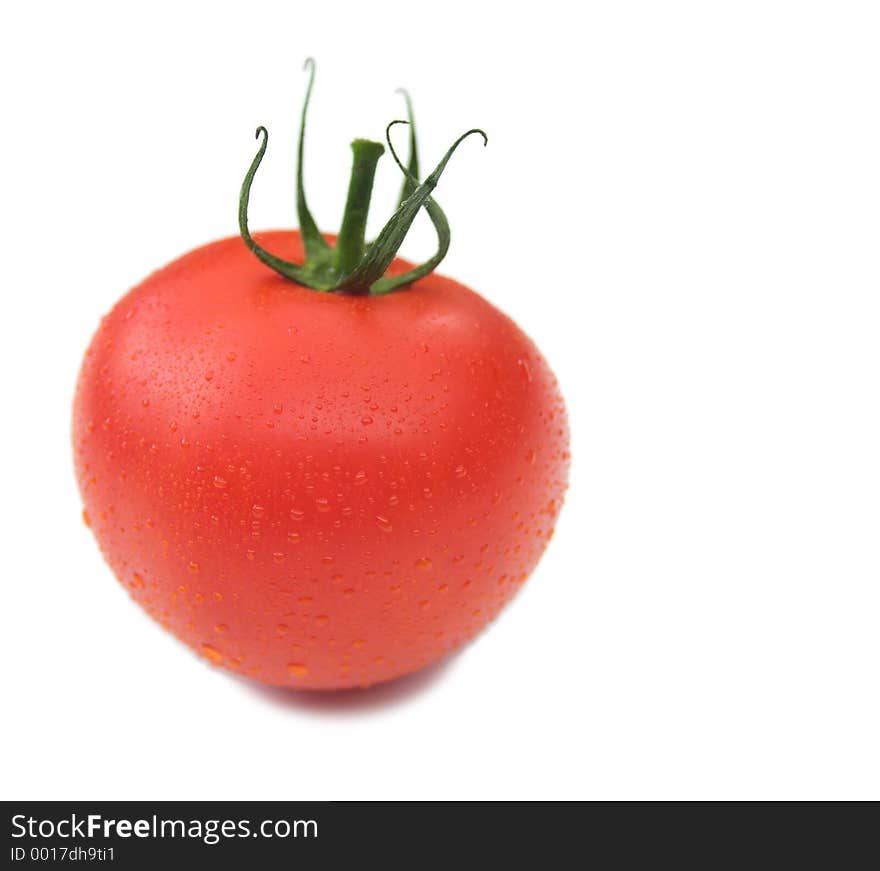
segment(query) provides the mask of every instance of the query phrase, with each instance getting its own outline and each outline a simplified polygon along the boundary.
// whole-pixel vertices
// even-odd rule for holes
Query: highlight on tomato
[[[308,60],[308,86],[300,125],[297,182],[298,231],[250,232],[248,221],[249,192],[269,142],[266,128],[258,127],[259,148],[241,187],[238,236],[201,246],[154,273],[125,295],[102,320],[83,360],[74,402],[72,436],[84,517],[113,572],[139,605],[193,650],[220,666],[263,683],[308,689],[363,687],[413,672],[460,648],[496,616],[529,577],[552,535],[567,484],[569,463],[567,415],[555,378],[538,349],[513,321],[471,289],[434,271],[450,247],[449,224],[432,194],[455,151],[470,137],[487,138],[480,129],[459,136],[429,175],[420,177],[411,105],[407,95],[408,121],[393,121],[386,133],[387,149],[403,176],[400,204],[374,241],[366,242],[365,230],[376,167],[386,148],[378,142],[355,139],[347,201],[337,236],[319,233],[303,188],[303,142],[315,64]],[[420,266],[396,257],[399,246],[422,208],[437,230],[437,252]],[[390,136],[396,124],[409,124],[409,159],[399,159]]]

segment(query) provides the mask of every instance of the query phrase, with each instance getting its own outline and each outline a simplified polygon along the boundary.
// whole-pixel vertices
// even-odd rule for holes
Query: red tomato
[[[386,296],[327,294],[299,287],[262,266],[237,236],[199,248],[156,273],[126,295],[103,320],[86,355],[76,393],[73,424],[76,470],[89,523],[110,566],[134,599],[170,631],[214,663],[266,683],[307,688],[361,687],[412,672],[460,647],[491,620],[524,583],[550,539],[566,486],[569,459],[566,414],[554,377],[537,348],[510,319],[468,288],[435,273]],[[295,260],[303,256],[298,232],[260,233],[261,242]],[[398,259],[390,272],[410,268]]]

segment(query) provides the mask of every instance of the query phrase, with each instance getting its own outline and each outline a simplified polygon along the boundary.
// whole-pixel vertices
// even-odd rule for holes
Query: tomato
[[[433,273],[406,290],[381,296],[324,294],[296,286],[261,266],[238,237],[203,246],[156,273],[126,295],[103,320],[85,357],[76,392],[73,427],[76,469],[87,520],[111,568],[136,601],[165,627],[213,662],[270,684],[315,688],[361,687],[417,670],[461,646],[494,617],[530,574],[553,531],[568,477],[568,435],[565,411],[554,377],[537,348],[510,319],[465,286]],[[261,233],[260,240],[295,259],[303,255],[297,232]],[[408,267],[397,260],[392,273]]]
[[[251,184],[268,145],[268,131],[257,128],[261,144],[242,185],[239,212],[240,235],[199,248],[151,276],[122,299],[103,321],[84,359],[74,403],[73,442],[85,517],[114,573],[147,612],[211,662],[269,684],[320,689],[366,686],[414,671],[457,649],[491,620],[525,581],[550,539],[566,486],[569,457],[565,408],[553,375],[537,349],[512,321],[474,292],[433,272],[449,248],[449,223],[431,194],[456,148],[479,129],[460,135],[431,174],[420,182],[411,104],[406,94],[409,122],[391,122],[386,132],[387,145],[404,178],[399,207],[373,242],[365,243],[366,217],[382,144],[356,138],[347,203],[338,236],[321,236],[306,203],[302,173],[303,136],[315,62],[308,60],[310,76],[300,130],[297,200],[301,231],[251,235],[247,222]],[[438,234],[438,251],[417,268],[394,256],[414,218],[424,208]],[[389,132],[398,123],[410,123],[410,164],[399,160]]]

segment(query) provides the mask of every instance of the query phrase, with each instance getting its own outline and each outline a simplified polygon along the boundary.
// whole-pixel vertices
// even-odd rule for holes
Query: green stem
[[[488,142],[485,132],[476,128],[464,133],[452,144],[436,167],[416,189],[410,197],[405,200],[369,247],[357,268],[337,284],[336,289],[358,292],[365,286],[375,293],[374,283],[378,283],[393,260],[419,209],[425,205],[455,151],[464,140],[475,133],[483,137],[484,145]],[[392,289],[385,286],[384,291]]]
[[[345,210],[335,247],[331,247],[321,235],[306,203],[302,169],[306,113],[314,79],[314,62],[310,59],[306,62],[309,78],[301,119],[298,147],[297,202],[305,263],[286,261],[262,247],[249,232],[248,211],[251,187],[267,148],[268,134],[264,126],[256,129],[260,145],[243,181],[239,198],[239,229],[243,241],[259,260],[289,280],[319,291],[383,294],[414,282],[433,271],[447,253],[450,240],[449,223],[431,194],[453,153],[465,138],[475,133],[487,140],[482,130],[472,129],[458,138],[425,180],[420,182],[412,107],[408,94],[404,91],[409,122],[392,121],[386,131],[390,152],[404,176],[401,198],[396,210],[374,241],[366,245],[365,232],[377,164],[385,148],[379,143],[359,138],[352,143],[353,163]],[[432,258],[404,273],[392,276],[385,275],[416,216],[424,207],[437,232],[438,249]],[[391,144],[389,130],[396,123],[410,123],[410,155],[408,166],[404,166]]]
[[[352,142],[353,160],[351,175],[346,204],[339,233],[337,238],[333,261],[335,269],[342,275],[348,275],[356,268],[364,254],[366,227],[376,168],[379,159],[384,152],[384,147],[379,143],[363,139],[357,139]]]

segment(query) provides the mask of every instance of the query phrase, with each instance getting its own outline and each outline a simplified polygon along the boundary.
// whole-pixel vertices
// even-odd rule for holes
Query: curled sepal
[[[415,122],[411,98],[409,92],[405,89],[401,88],[396,91],[403,96],[406,106],[410,134],[409,139],[409,158],[407,167],[404,173],[404,179],[399,199],[398,206],[413,193],[418,186],[419,180],[419,163]],[[395,155],[395,160],[402,169],[401,163]],[[393,149],[389,138],[388,142],[393,154]],[[387,129],[385,138],[388,139]]]
[[[381,295],[413,282],[431,273],[447,254],[450,245],[451,233],[448,221],[443,211],[433,198],[429,196],[425,202],[424,206],[435,228],[438,239],[438,249],[430,259],[401,275],[384,277],[380,278],[371,285],[370,292],[374,295]],[[419,181],[413,171],[414,161],[417,172],[418,161],[412,159],[415,152],[415,140],[412,131],[412,120],[408,121],[394,120],[386,127],[386,139],[390,152],[405,178],[404,193],[408,184],[412,194],[418,187]],[[410,143],[410,160],[409,167],[405,167],[396,152],[390,137],[391,128],[395,125],[410,123],[411,130]],[[411,109],[407,100],[411,120]]]
[[[261,125],[256,131],[256,138],[262,140],[258,150],[246,174],[241,188],[239,204],[239,227],[242,239],[254,255],[266,265],[293,281],[321,290],[333,290],[333,281],[323,281],[305,266],[286,261],[272,254],[261,246],[253,239],[248,226],[248,210],[250,191],[253,181],[267,148],[268,140],[268,130]]]
[[[394,257],[419,210],[426,202],[455,151],[463,140],[474,134],[478,134],[484,139],[484,146],[489,142],[484,130],[476,128],[464,133],[453,143],[433,171],[399,207],[367,250],[357,267],[336,285],[337,290],[356,290],[367,286],[373,293],[373,286],[384,274]],[[389,288],[380,287],[379,292],[387,292]],[[392,277],[391,282],[400,277]]]
[[[309,77],[304,101],[302,109],[297,152],[297,176],[296,180],[297,190],[297,208],[301,238],[302,238],[307,262],[315,257],[328,252],[330,247],[320,232],[308,207],[304,190],[304,142],[307,113],[315,78],[315,60],[309,56],[304,63],[304,69],[308,71]]]

